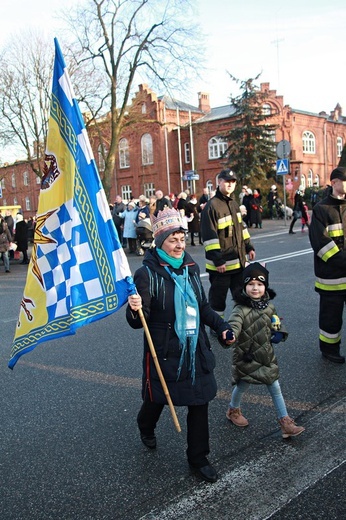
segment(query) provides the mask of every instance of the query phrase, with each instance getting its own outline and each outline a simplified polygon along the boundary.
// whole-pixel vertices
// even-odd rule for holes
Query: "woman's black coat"
[[[15,232],[15,240],[17,244],[18,248],[19,249],[17,250],[22,252],[27,251],[28,247],[28,227],[27,223],[23,220],[19,222],[17,222]]]
[[[206,298],[200,279],[199,267],[185,251],[184,265],[188,265],[189,278],[197,299],[200,313],[200,324],[196,354],[196,362],[195,383],[193,384],[191,374],[188,368],[188,359],[184,362],[178,381],[177,376],[181,351],[178,337],[175,332],[174,325],[176,319],[174,305],[174,282],[164,267],[166,263],[160,259],[155,249],[151,249],[146,252],[142,267],[137,270],[134,276],[134,281],[138,291],[142,298],[142,307],[159,361],[173,404],[180,406],[205,404],[214,398],[216,394],[216,383],[213,373],[215,365],[215,360],[204,325],[208,326],[215,330],[219,336],[230,327],[219,315],[212,310]],[[167,403],[149,348],[147,340],[144,335],[143,380],[142,393],[143,397],[148,393],[151,400],[158,403]],[[129,305],[126,311],[127,321],[132,328],[142,328],[142,324],[137,312],[132,311]],[[177,274],[182,274],[182,269],[174,270]]]

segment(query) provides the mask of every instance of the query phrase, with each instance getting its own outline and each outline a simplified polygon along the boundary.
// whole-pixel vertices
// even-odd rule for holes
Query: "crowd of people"
[[[197,245],[197,238],[199,245],[203,245],[201,230],[201,220],[202,212],[209,200],[214,197],[218,192],[205,187],[200,196],[192,193],[187,189],[177,194],[171,193],[164,195],[163,190],[156,190],[155,194],[147,198],[145,195],[140,195],[138,199],[132,199],[126,203],[117,194],[114,204],[110,205],[113,218],[120,241],[129,254],[143,255],[144,251],[138,238],[138,228],[140,220],[145,220],[150,228],[150,218],[153,214],[166,208],[173,208],[178,210],[185,222],[190,239],[189,244],[193,246]],[[290,218],[289,234],[295,234],[294,227],[298,220],[301,224],[301,231],[309,230],[310,212],[308,205],[312,208],[321,197],[321,189],[317,190],[315,185],[311,190],[311,201],[306,201],[303,186],[299,186],[295,193],[293,200],[293,208],[283,205],[276,185],[271,186],[268,193],[263,196],[259,187],[253,188],[243,185],[239,194],[238,203],[243,222],[247,228],[263,229],[263,214],[271,220],[276,219]]]
[[[204,188],[201,195],[194,194],[188,189],[177,194],[171,193],[164,195],[163,190],[157,190],[153,196],[147,197],[141,194],[137,200],[132,199],[126,204],[118,194],[113,205],[110,205],[111,210],[120,241],[129,254],[143,255],[144,251],[138,238],[138,228],[140,219],[146,220],[148,228],[150,227],[150,218],[154,213],[167,208],[173,208],[178,210],[185,221],[190,239],[189,244],[193,246],[197,245],[197,238],[199,245],[203,245],[201,230],[201,220],[202,212],[209,200],[216,196],[217,190],[211,190]],[[290,218],[289,234],[295,234],[294,227],[298,220],[301,224],[301,231],[309,230],[310,210],[308,206],[308,202],[311,208],[321,197],[321,190],[311,189],[311,201],[305,201],[304,186],[299,186],[295,193],[293,200],[293,209],[287,206],[285,208],[279,195],[277,186],[272,184],[267,195],[262,196],[260,187],[253,188],[243,185],[239,194],[238,203],[243,222],[247,228],[263,229],[263,214],[271,220]]]
[[[170,193],[169,195],[165,196],[162,190],[156,190],[155,194],[148,198],[143,194],[139,196],[138,200],[132,199],[125,204],[120,195],[117,195],[114,204],[110,205],[113,220],[117,230],[120,242],[124,248],[128,248],[127,252],[131,255],[135,253],[141,257],[144,253],[139,235],[139,229],[145,224],[146,228],[151,228],[150,217],[157,212],[168,208],[172,208],[178,210],[181,217],[185,222],[187,231],[190,236],[190,245],[195,247],[197,238],[200,246],[202,243],[200,228],[200,217],[202,210],[206,203],[213,194],[206,189],[204,190],[202,195],[198,198],[187,189],[179,194]]]
[[[6,211],[5,215],[0,215],[0,257],[4,265],[5,273],[10,273],[10,259],[13,257],[22,253],[22,259],[21,264],[25,265],[29,264],[28,249],[29,242],[33,240],[35,224],[35,220],[33,216],[26,220],[21,213],[17,213],[13,218],[11,211]]]

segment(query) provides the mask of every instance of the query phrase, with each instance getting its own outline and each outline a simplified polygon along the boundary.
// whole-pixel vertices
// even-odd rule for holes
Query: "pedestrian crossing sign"
[[[289,160],[287,159],[280,159],[276,161],[276,171],[277,175],[284,175],[289,173]]]

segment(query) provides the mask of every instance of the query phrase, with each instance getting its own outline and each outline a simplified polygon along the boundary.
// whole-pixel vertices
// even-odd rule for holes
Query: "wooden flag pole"
[[[172,415],[174,424],[178,432],[181,432],[181,428],[177,417],[175,409],[170,396],[169,391],[160,366],[155,349],[143,312],[141,307],[138,311],[146,336],[149,346],[150,350],[157,372],[165,395]]]

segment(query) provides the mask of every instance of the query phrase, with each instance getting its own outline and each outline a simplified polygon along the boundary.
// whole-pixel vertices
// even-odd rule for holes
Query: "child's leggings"
[[[281,390],[280,385],[278,379],[270,385],[266,385],[272,399],[277,414],[278,420],[288,415],[284,399]],[[229,406],[232,408],[239,408],[243,394],[249,389],[250,383],[240,380],[235,387],[232,393],[231,401]]]

